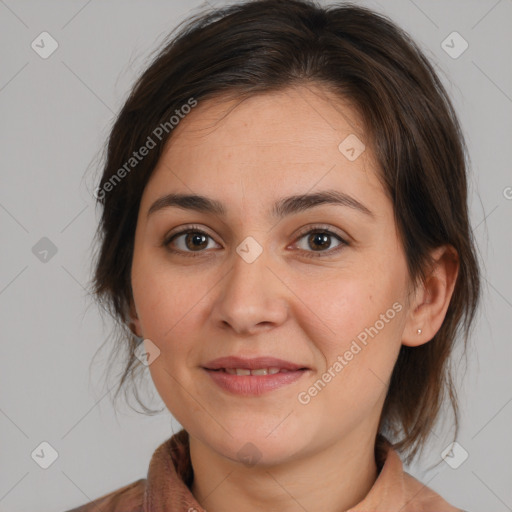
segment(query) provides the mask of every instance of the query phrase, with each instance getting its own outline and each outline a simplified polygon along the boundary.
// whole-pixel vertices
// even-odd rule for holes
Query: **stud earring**
[[[417,332],[419,334],[423,333],[422,332],[422,329],[418,329]]]

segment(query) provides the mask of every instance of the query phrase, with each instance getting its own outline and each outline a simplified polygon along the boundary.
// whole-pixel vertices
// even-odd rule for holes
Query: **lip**
[[[252,370],[264,368],[276,367],[281,369],[285,369],[289,371],[294,371],[304,369],[310,369],[305,366],[281,359],[276,358],[269,356],[265,356],[254,358],[245,358],[234,356],[228,356],[215,359],[205,364],[203,367],[208,370],[217,370],[225,368],[243,368]]]
[[[203,367],[204,370],[218,386],[224,390],[234,394],[248,396],[255,396],[281,388],[296,381],[310,371],[306,369],[292,370],[285,373],[280,373],[265,375],[252,375],[242,376],[229,374],[222,370],[211,370]]]
[[[206,364],[203,368],[206,372],[217,385],[224,390],[234,394],[248,396],[255,396],[278,389],[294,382],[301,378],[311,370],[305,366],[288,361],[268,356],[253,358],[244,358],[232,356],[215,359]],[[273,367],[288,371],[281,373],[264,375],[249,375],[245,376],[229,374],[222,370],[226,368],[235,368],[252,370]]]

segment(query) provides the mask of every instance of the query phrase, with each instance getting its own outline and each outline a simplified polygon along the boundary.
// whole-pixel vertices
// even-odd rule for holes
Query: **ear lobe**
[[[408,316],[402,337],[402,344],[408,346],[419,346],[431,340],[439,330],[445,318],[455,286],[459,268],[459,261],[457,251],[450,245],[444,245],[435,249],[431,254],[434,261],[430,274],[425,282],[418,286],[416,296],[409,309]]]
[[[133,299],[131,296],[129,307],[129,315],[130,321],[128,325],[133,334],[139,337],[142,337],[142,331],[140,323]]]

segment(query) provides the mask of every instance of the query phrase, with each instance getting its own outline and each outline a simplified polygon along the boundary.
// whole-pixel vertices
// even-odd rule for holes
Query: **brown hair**
[[[296,85],[313,84],[324,86],[355,106],[363,121],[367,139],[381,168],[381,180],[394,205],[395,220],[406,255],[411,282],[418,283],[428,277],[430,250],[449,243],[458,253],[460,267],[453,295],[443,324],[432,340],[418,347],[402,346],[394,369],[381,417],[380,431],[389,433],[396,449],[408,454],[408,462],[424,444],[447,397],[452,407],[456,434],[458,430],[458,411],[456,394],[448,358],[461,330],[465,349],[480,296],[480,274],[468,216],[466,167],[467,149],[453,106],[431,64],[408,35],[385,16],[352,4],[322,6],[307,0],[252,0],[218,8],[189,17],[176,36],[172,33],[150,65],[137,81],[116,120],[109,136],[103,173],[95,195],[103,209],[97,236],[100,242],[93,281],[93,294],[117,321],[117,342],[111,355],[117,356],[123,348],[127,357],[116,395],[137,369],[144,369],[134,354],[137,342],[127,325],[131,293],[130,275],[135,229],[141,196],[166,142],[173,135],[168,120],[187,103],[226,96],[239,99]],[[119,180],[119,172],[159,125],[168,127],[156,146]],[[142,403],[134,386],[138,403],[151,413]]]

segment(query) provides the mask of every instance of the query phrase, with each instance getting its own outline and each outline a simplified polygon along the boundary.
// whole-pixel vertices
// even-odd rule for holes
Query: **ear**
[[[453,292],[459,270],[459,260],[457,252],[452,245],[443,245],[431,252],[434,262],[426,281],[417,287],[407,315],[407,319],[402,337],[402,344],[408,346],[419,346],[431,340],[439,330],[444,320]],[[417,333],[420,328],[422,333]]]
[[[129,322],[129,327],[132,332],[138,337],[142,337],[142,331],[140,323],[133,299],[133,297],[130,297],[129,312],[130,321]]]

